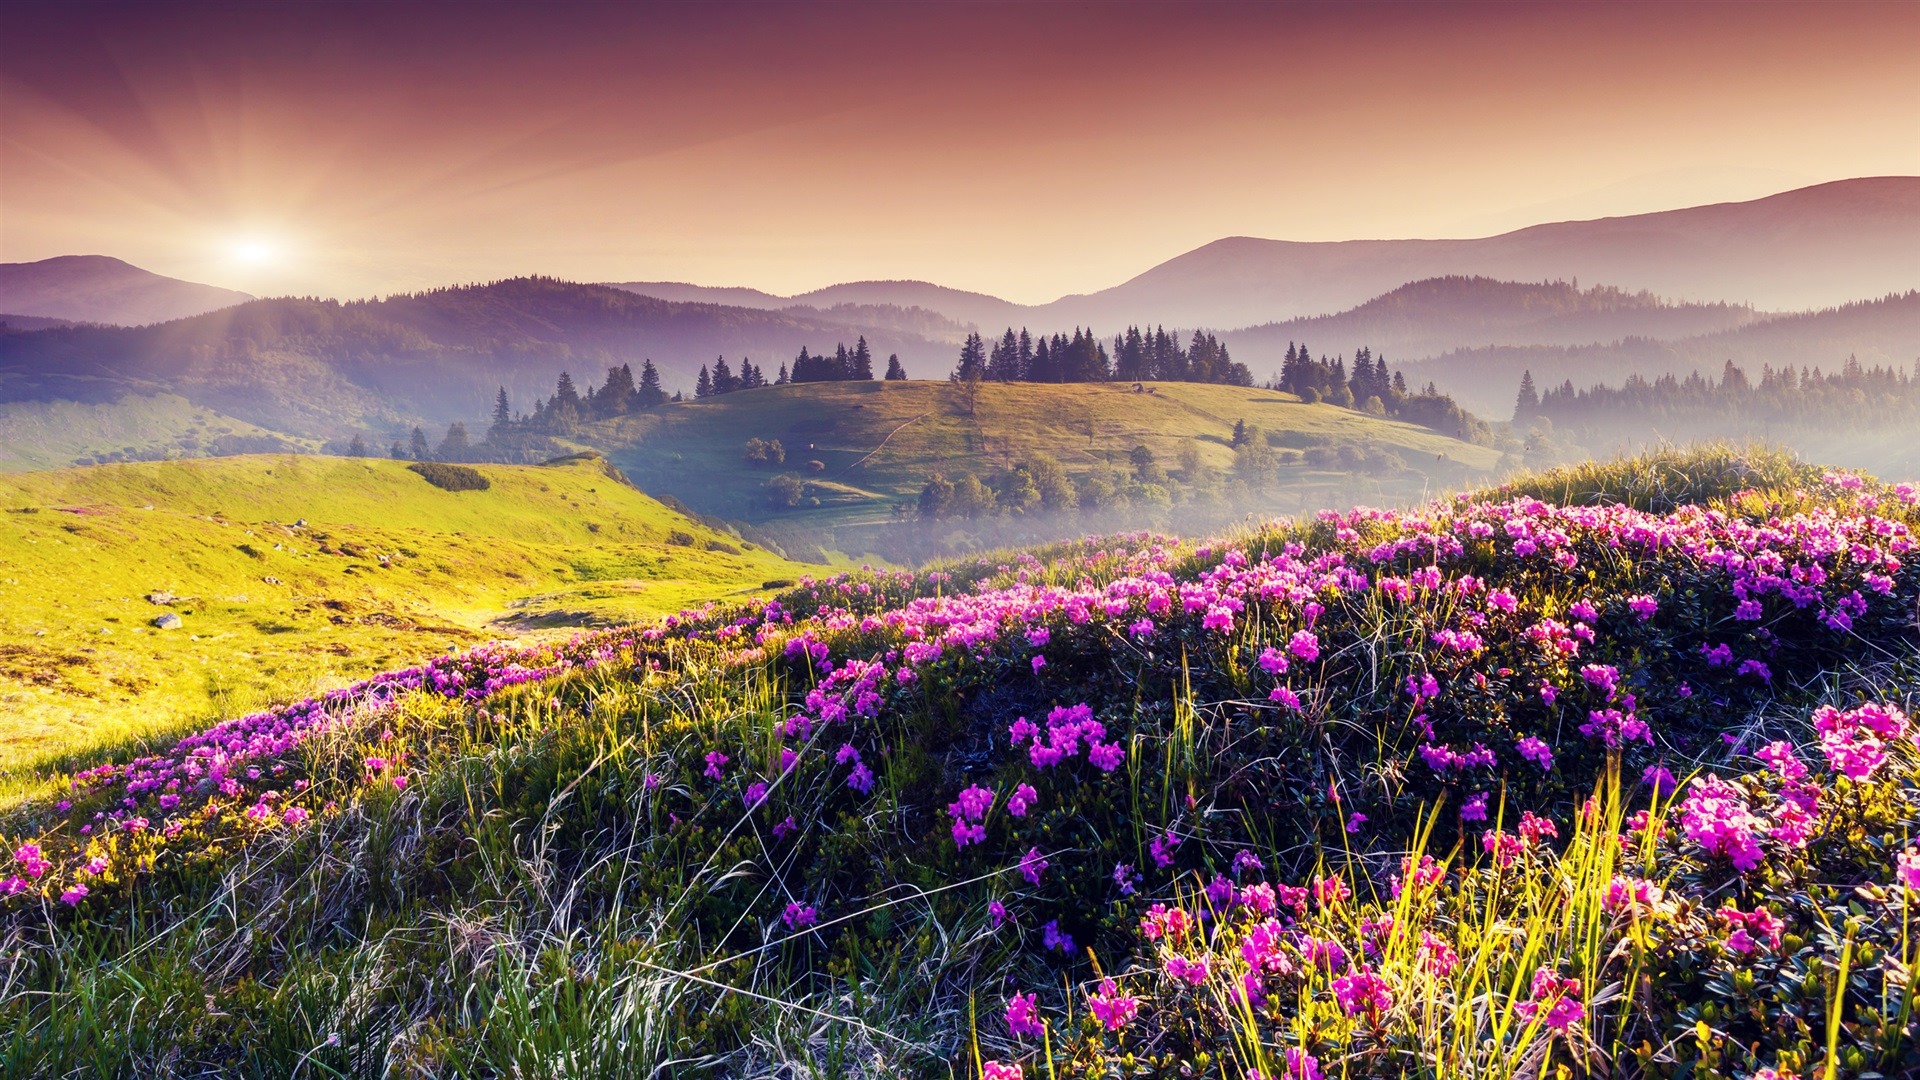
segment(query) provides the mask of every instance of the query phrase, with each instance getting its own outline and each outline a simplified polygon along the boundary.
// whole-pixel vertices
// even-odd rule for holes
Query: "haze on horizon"
[[[487,5],[8,3],[13,48],[0,75],[0,263],[84,252],[115,255],[161,273],[256,292],[356,296],[538,272],[579,280],[679,280],[792,293],[848,279],[917,278],[1033,303],[1108,286],[1181,252],[1230,234],[1304,240],[1484,235],[1530,224],[1742,199],[1843,177],[1920,173],[1920,4],[1785,4],[897,5],[664,4],[537,6]]]

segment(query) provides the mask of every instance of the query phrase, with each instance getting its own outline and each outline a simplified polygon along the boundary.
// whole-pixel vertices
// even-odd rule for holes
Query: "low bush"
[[[414,472],[436,487],[452,492],[487,490],[491,483],[480,471],[469,466],[439,462],[416,462],[408,466],[408,470]]]

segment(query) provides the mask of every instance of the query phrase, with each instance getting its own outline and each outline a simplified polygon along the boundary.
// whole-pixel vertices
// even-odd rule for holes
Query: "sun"
[[[275,261],[279,254],[277,246],[268,239],[257,237],[248,237],[233,241],[228,248],[229,257],[239,263],[252,266],[266,265]]]

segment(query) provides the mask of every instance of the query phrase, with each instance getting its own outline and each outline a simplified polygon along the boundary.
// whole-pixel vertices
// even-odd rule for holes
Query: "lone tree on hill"
[[[431,458],[431,448],[427,437],[423,429],[417,426],[412,431],[410,443],[410,456],[417,461],[425,461]]]
[[[890,354],[888,362],[888,366],[885,373],[885,381],[907,381],[907,375],[901,363],[897,354]]]

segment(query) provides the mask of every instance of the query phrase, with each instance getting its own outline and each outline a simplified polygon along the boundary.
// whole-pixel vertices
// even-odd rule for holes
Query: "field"
[[[1225,472],[1235,461],[1231,440],[1236,420],[1260,428],[1278,447],[1295,449],[1344,443],[1393,449],[1409,464],[1405,475],[1373,479],[1284,464],[1274,510],[1296,512],[1344,498],[1403,499],[1485,477],[1499,462],[1499,453],[1410,425],[1272,391],[1195,383],[1151,383],[1154,394],[1132,393],[1130,384],[1070,385],[984,383],[970,415],[960,388],[946,382],[874,382],[803,384],[736,392],[705,401],[670,405],[647,415],[593,425],[581,437],[601,448],[647,490],[676,496],[698,511],[724,518],[805,528],[830,528],[891,520],[895,505],[915,499],[930,474],[970,471],[985,477],[1037,453],[1057,458],[1075,478],[1108,466],[1126,469],[1130,450],[1143,444],[1171,469],[1183,446],[1197,447],[1204,465]],[[777,510],[767,500],[764,484],[777,470],[744,467],[742,449],[750,438],[779,439],[786,451],[785,469],[816,483],[819,505]]]
[[[795,577],[800,567],[685,519],[613,477],[599,458],[585,457],[542,467],[477,466],[492,486],[476,491],[442,491],[397,461],[274,455],[89,467],[0,476],[0,759],[7,774],[44,754],[153,733],[316,692],[461,645],[644,617],[757,591],[764,580]],[[157,629],[153,621],[170,613],[181,621],[178,629]]]
[[[528,647],[475,649],[216,726],[146,756],[119,755],[0,818],[12,862],[1,882],[0,1068],[17,1075],[1191,1078],[1659,1076],[1692,1080],[1911,1076],[1920,1069],[1912,923],[1920,882],[1916,529],[1920,492],[1759,453],[1707,452],[1580,468],[1400,512],[1362,510],[1194,543],[1143,535],[1083,541],[912,572],[845,573],[760,600]]]

